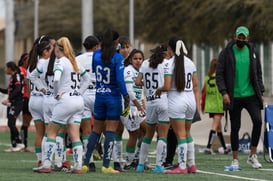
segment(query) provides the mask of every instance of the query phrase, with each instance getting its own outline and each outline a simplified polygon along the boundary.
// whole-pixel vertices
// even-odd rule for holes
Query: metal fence
[[[217,58],[219,54],[222,49],[221,47],[216,48],[214,47],[207,47],[209,46],[202,47],[194,45],[193,44],[192,51],[192,58],[197,68],[198,79],[199,81],[199,87],[201,91],[201,87],[202,88],[205,76],[207,73],[211,59],[215,57]],[[271,43],[262,44],[258,44],[257,43],[256,48],[259,54],[262,66],[263,74],[263,79],[265,87],[265,96],[272,96],[273,94],[273,77],[272,73],[273,67],[273,42],[269,42]]]

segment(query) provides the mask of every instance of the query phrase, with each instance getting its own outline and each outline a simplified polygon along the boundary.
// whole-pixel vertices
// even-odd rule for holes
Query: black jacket
[[[220,53],[218,59],[216,70],[216,82],[219,90],[222,95],[226,93],[228,93],[230,97],[231,103],[232,104],[228,107],[224,105],[226,109],[233,109],[234,90],[235,68],[235,57],[233,52],[232,47],[235,43],[236,42],[232,41],[228,43],[228,44]],[[263,105],[262,96],[264,91],[264,87],[262,78],[262,74],[261,65],[258,54],[257,53],[254,48],[253,44],[249,43],[245,44],[249,47],[250,53],[250,79],[253,87],[255,91],[260,104],[260,109],[263,109]]]

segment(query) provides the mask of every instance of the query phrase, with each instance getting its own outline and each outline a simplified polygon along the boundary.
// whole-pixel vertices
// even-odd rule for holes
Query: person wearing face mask
[[[247,110],[251,118],[253,124],[251,138],[251,152],[246,162],[254,168],[261,168],[262,166],[259,162],[256,154],[261,132],[262,123],[261,110],[263,107],[263,97],[264,87],[262,77],[261,63],[252,43],[249,42],[249,31],[247,27],[243,26],[239,26],[236,30],[233,41],[230,42],[222,51],[219,56],[216,69],[216,81],[219,91],[223,97],[224,108],[229,110],[231,129],[230,137],[232,150],[233,159],[231,165],[234,170],[240,169],[238,160],[239,132],[241,125],[241,112],[243,108]]]

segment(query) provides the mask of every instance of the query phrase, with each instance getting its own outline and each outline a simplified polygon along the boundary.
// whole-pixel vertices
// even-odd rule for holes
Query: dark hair
[[[38,56],[42,54],[44,50],[50,50],[51,46],[49,37],[45,35],[42,35],[42,36],[38,38],[34,41],[33,46],[29,54],[29,58],[28,67],[30,72],[31,72],[36,68],[38,60]]]
[[[15,62],[11,61],[10,61],[6,63],[6,67],[11,69],[11,70],[16,72],[19,73],[20,73],[20,69],[16,64]]]
[[[153,68],[153,69],[157,68],[158,64],[161,64],[163,62],[164,58],[164,54],[167,50],[167,46],[164,44],[160,44],[162,45],[159,45],[155,48],[151,50],[152,54],[149,59],[149,67]]]
[[[20,58],[18,62],[18,66],[23,66],[24,62],[29,59],[29,54],[27,53],[23,53]]]
[[[174,81],[177,91],[180,92],[184,91],[185,85],[185,80],[184,59],[184,53],[181,47],[180,51],[180,55],[179,56],[174,53],[175,54],[174,64],[175,62],[174,69],[174,73],[173,71],[174,77]],[[169,46],[172,50],[174,52],[176,51],[176,44],[179,39],[176,37],[171,37],[169,40],[168,44]]]
[[[90,50],[91,49],[100,43],[99,42],[99,41],[97,37],[93,36],[89,36],[87,37],[86,37],[83,43],[83,47],[84,46],[86,50]]]
[[[107,29],[104,34],[103,37],[101,47],[102,53],[101,57],[103,61],[105,64],[109,64],[111,61],[111,59],[116,51],[116,48],[114,46],[114,41],[118,39],[119,35],[117,32],[110,29]]]
[[[141,50],[135,49],[133,49],[130,53],[128,57],[124,59],[124,65],[125,67],[131,64],[131,61],[133,57],[136,53],[140,53],[144,61],[144,54]]]
[[[119,39],[119,43],[121,46],[121,47],[125,44],[130,44],[130,39],[126,36],[120,36]]]
[[[208,72],[208,76],[211,77],[214,72],[215,74],[216,69],[217,59],[215,58],[213,58],[210,63]]]

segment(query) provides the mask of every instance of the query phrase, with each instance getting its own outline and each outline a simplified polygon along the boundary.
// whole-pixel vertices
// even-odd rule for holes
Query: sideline
[[[253,178],[238,176],[233,175],[225,174],[210,172],[199,170],[197,170],[197,173],[203,173],[212,175],[216,175],[221,176],[234,178],[239,179],[253,181],[268,181],[270,180],[265,180]]]

